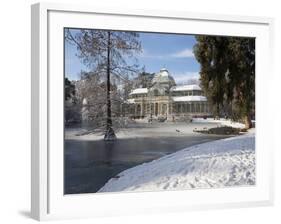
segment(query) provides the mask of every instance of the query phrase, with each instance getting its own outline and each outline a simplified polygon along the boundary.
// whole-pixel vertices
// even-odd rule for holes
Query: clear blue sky
[[[145,66],[146,71],[152,73],[157,72],[164,67],[168,69],[171,75],[175,78],[176,82],[180,83],[185,81],[191,78],[198,77],[199,65],[195,58],[193,54],[192,49],[196,41],[193,35],[166,34],[154,33],[146,33],[140,32],[140,39],[142,47],[142,53],[137,54],[135,55],[140,65],[140,67]],[[66,75],[70,80],[79,79],[79,74],[81,70],[89,71],[88,69],[81,61],[77,56],[77,52],[76,47],[66,42],[65,45],[65,69]]]

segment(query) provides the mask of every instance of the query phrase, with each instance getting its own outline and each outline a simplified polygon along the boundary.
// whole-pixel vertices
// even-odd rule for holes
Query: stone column
[[[142,118],[143,114],[143,101],[140,105],[141,107],[140,115]]]
[[[134,107],[134,118],[136,118],[137,112],[137,104],[135,104]]]
[[[208,112],[207,111],[207,106],[205,101],[204,103],[204,113]]]

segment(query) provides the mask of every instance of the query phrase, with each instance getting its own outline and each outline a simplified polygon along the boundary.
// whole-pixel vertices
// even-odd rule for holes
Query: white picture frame
[[[273,74],[271,60],[273,56],[273,19],[269,18],[207,14],[197,13],[135,10],[117,9],[98,9],[93,6],[87,6],[41,3],[32,5],[32,124],[31,175],[32,179],[31,186],[31,213],[33,218],[39,220],[45,220],[67,218],[96,217],[160,212],[175,211],[184,211],[194,209],[224,208],[272,205],[273,201],[273,148],[269,133],[271,118],[269,108],[274,104],[262,90],[270,88]],[[252,187],[243,187],[216,189],[204,189],[180,191],[129,193],[88,194],[74,195],[63,195],[63,137],[63,110],[62,106],[63,98],[63,66],[62,62],[63,46],[62,28],[65,27],[94,28],[182,33],[240,36],[250,36],[256,38],[256,106],[257,110],[256,119],[257,123],[256,130],[256,166],[257,184]],[[263,74],[267,74],[266,78]]]

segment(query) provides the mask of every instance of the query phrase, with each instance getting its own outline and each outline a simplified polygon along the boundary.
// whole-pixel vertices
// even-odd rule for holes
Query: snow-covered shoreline
[[[120,139],[124,139],[142,137],[151,137],[168,136],[166,137],[175,136],[179,136],[194,135],[199,134],[193,132],[194,129],[207,128],[213,128],[221,126],[228,126],[236,128],[244,128],[245,125],[237,122],[233,122],[229,120],[224,119],[216,120],[212,119],[194,118],[192,123],[187,123],[183,122],[181,123],[160,123],[150,124],[146,121],[142,120],[135,120],[136,123],[127,128],[121,128],[115,132],[119,140]],[[88,130],[85,128],[67,128],[65,131],[65,140],[102,140],[104,136],[104,132],[102,129],[98,130]]]
[[[233,186],[255,185],[255,130],[251,129],[247,134],[193,146],[179,151],[148,163],[145,163],[119,173],[116,177],[110,179],[98,192],[133,191],[148,191],[171,190],[179,190],[195,188],[203,188]]]
[[[245,124],[244,124],[237,122],[232,121],[229,119],[221,118],[218,120],[216,120],[212,118],[202,119],[204,118],[193,118],[193,122],[199,123],[203,122],[204,123],[215,123],[221,126],[227,126],[235,128],[241,128],[241,129],[245,128]]]

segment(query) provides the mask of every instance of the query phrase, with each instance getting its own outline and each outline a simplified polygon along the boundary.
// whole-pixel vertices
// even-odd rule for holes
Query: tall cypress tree
[[[194,53],[196,58],[201,66],[200,74],[200,78],[201,84],[206,95],[211,102],[215,107],[215,113],[218,118],[220,114],[220,109],[223,105],[226,82],[225,75],[227,71],[228,59],[226,53],[228,49],[228,40],[222,37],[210,36],[196,36],[197,43],[194,47]]]
[[[237,106],[240,117],[244,122],[247,128],[252,128],[251,116],[254,111],[255,103],[255,38],[249,38],[233,37],[229,39],[229,56],[231,60],[229,62],[229,81],[228,88],[234,99]]]
[[[250,128],[252,126],[251,121],[251,116],[254,111],[255,101],[255,40],[252,38],[230,37],[206,36],[196,36],[197,43],[194,47],[194,53],[197,60],[200,64],[200,78],[202,87],[211,103],[216,107],[216,115],[218,116],[222,107],[225,102],[233,104],[234,102],[239,118],[244,120],[246,128]]]

